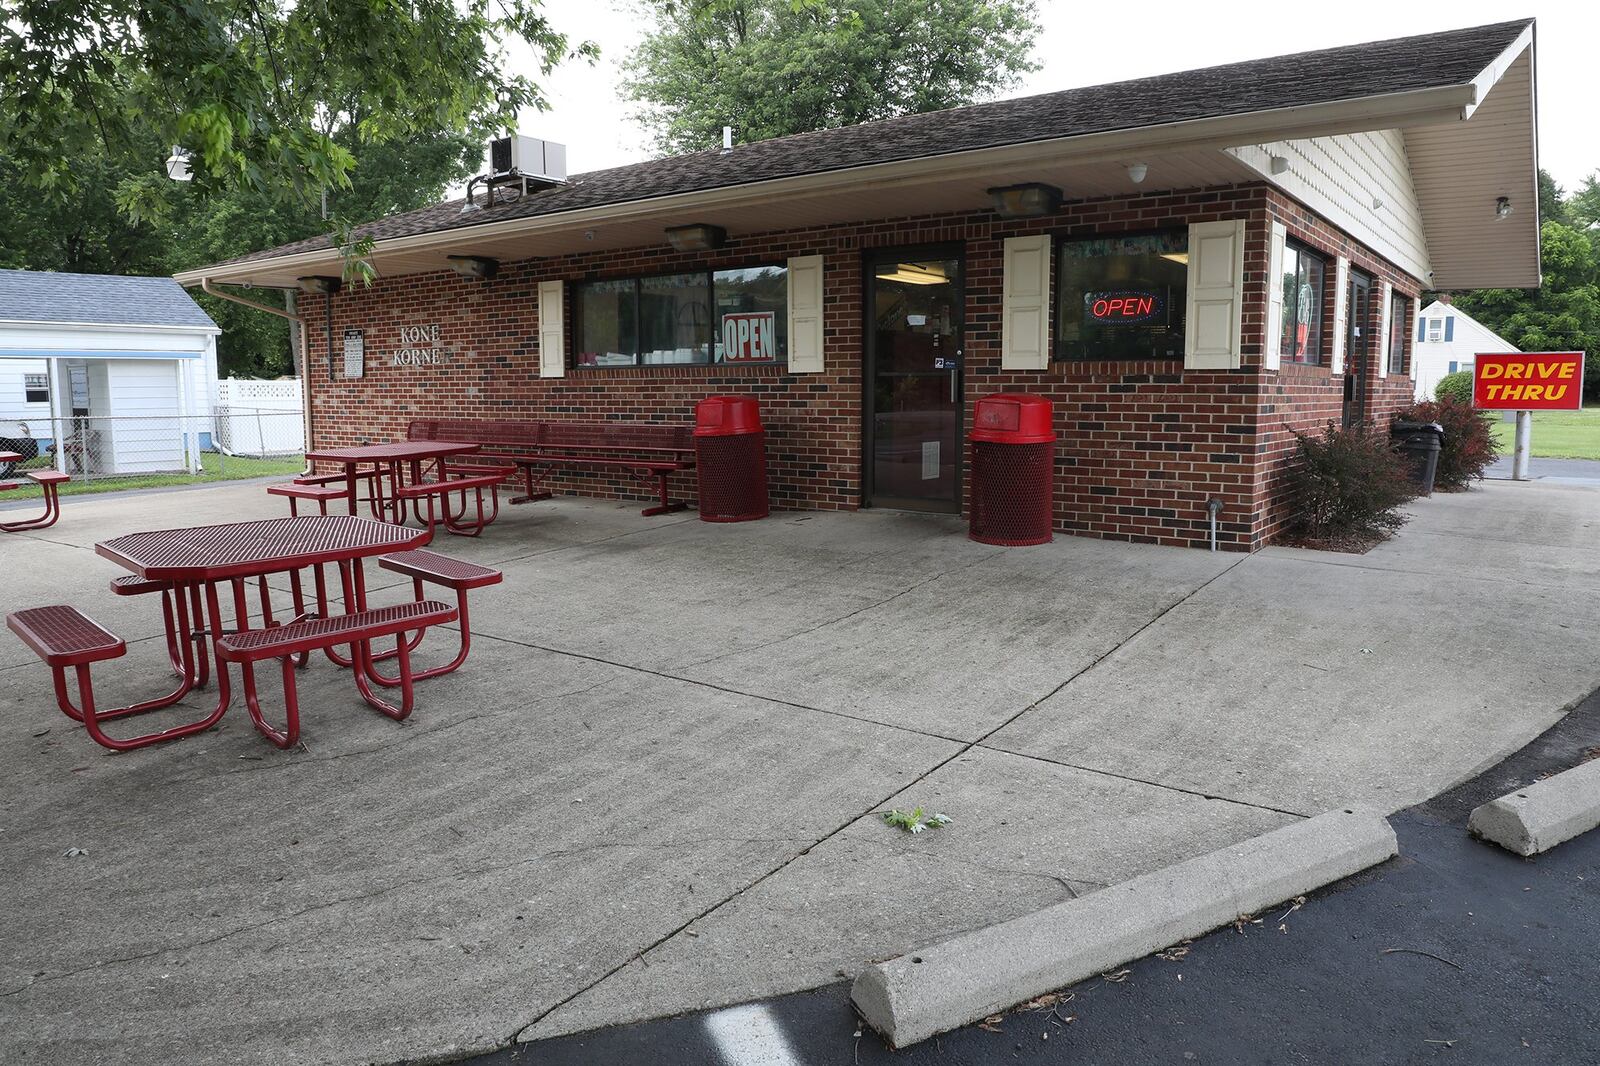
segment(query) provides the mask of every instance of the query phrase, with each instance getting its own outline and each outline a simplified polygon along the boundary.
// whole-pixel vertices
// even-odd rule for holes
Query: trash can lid
[[[1001,393],[982,397],[976,401],[972,428],[968,439],[975,441],[1020,444],[1053,442],[1056,438],[1053,428],[1051,401],[1033,395],[1017,393]]]
[[[703,399],[696,404],[694,436],[744,435],[761,432],[763,428],[760,418],[759,402],[755,397],[735,395],[714,395]]]
[[[1445,428],[1437,422],[1425,423],[1402,420],[1396,420],[1391,427],[1391,433],[1415,433],[1428,432],[1442,436]]]

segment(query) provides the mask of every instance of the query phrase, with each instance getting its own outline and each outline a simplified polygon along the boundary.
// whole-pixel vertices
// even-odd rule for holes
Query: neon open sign
[[[1161,316],[1164,309],[1164,301],[1159,294],[1146,291],[1116,291],[1112,292],[1091,292],[1085,294],[1086,317],[1093,323],[1107,325],[1129,325],[1149,322]]]

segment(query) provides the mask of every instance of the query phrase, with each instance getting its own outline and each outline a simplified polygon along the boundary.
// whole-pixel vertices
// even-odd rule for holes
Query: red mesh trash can
[[[768,488],[765,452],[765,435],[760,419],[758,401],[753,397],[718,395],[697,402],[694,434],[701,520],[711,522],[736,522],[765,518],[769,513]]]
[[[996,394],[978,399],[969,436],[971,481],[970,538],[978,542],[1007,546],[1039,545],[1052,541],[1053,464],[1055,448],[1051,402],[1025,394]]]

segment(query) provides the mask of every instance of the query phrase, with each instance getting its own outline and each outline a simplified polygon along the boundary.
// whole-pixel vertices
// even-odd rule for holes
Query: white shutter
[[[1263,352],[1263,365],[1265,369],[1275,370],[1281,367],[1282,317],[1284,300],[1283,277],[1283,264],[1286,242],[1286,228],[1282,222],[1273,221],[1270,227],[1268,268],[1266,281],[1267,289],[1267,311],[1265,323],[1265,340]]]
[[[1380,324],[1376,342],[1378,353],[1378,375],[1381,379],[1389,375],[1389,353],[1392,318],[1392,284],[1384,280],[1380,285]]]
[[[1004,241],[1001,369],[1006,370],[1047,370],[1049,365],[1049,297],[1052,242],[1047,235],[1008,238]]]
[[[558,378],[565,376],[564,309],[564,285],[561,280],[540,282],[538,290],[540,376],[544,378]]]
[[[824,315],[823,311],[824,261],[821,255],[791,257],[787,264],[788,296],[788,369],[791,374],[820,373],[824,371]]]
[[[1336,266],[1335,287],[1335,307],[1330,365],[1332,372],[1336,374],[1344,372],[1347,328],[1350,267],[1350,260],[1346,257],[1338,257]]]
[[[1185,359],[1185,369],[1231,369],[1240,366],[1240,338],[1242,330],[1242,302],[1245,224],[1243,219],[1190,224]]]
[[[1413,340],[1411,350],[1411,357],[1408,363],[1408,376],[1414,380],[1416,376],[1417,348]],[[1419,297],[1413,299],[1412,316],[1419,330],[1422,328],[1421,302]],[[1408,340],[1412,335],[1408,331]]]

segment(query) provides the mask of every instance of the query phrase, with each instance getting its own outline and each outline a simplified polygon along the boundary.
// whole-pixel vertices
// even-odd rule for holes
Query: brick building
[[[335,285],[342,260],[323,237],[180,274],[181,282],[247,301],[227,285],[300,287],[311,438],[322,447],[402,437],[413,417],[690,421],[695,400],[721,392],[759,396],[767,429],[774,506],[796,508],[897,507],[960,511],[965,499],[963,428],[977,396],[1026,390],[1056,404],[1056,528],[1081,535],[1185,545],[1207,543],[1207,501],[1220,500],[1222,546],[1250,551],[1268,542],[1293,515],[1282,486],[1295,432],[1334,422],[1380,421],[1412,397],[1411,344],[1422,290],[1539,284],[1533,23],[1517,22],[1300,54],[798,135],[533,184],[499,182],[448,203],[370,223],[376,283]],[[570,477],[563,488],[600,496],[638,492],[629,479]],[[346,331],[359,331],[365,358],[347,366]]]

